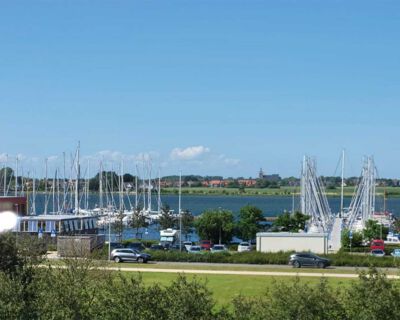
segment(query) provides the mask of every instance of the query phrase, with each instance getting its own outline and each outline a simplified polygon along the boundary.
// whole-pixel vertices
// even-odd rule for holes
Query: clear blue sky
[[[400,177],[399,123],[400,119],[400,1],[68,1],[50,1],[8,1],[2,3],[0,13],[0,154],[22,154],[26,162],[72,151],[80,139],[83,155],[90,156],[123,157],[133,162],[142,153],[150,153],[156,166],[161,166],[164,174],[174,174],[181,168],[184,173],[205,174],[220,174],[226,176],[255,176],[261,166],[267,173],[278,172],[283,176],[298,175],[303,154],[315,156],[318,160],[320,174],[333,175],[342,147],[348,151],[348,175],[359,175],[362,155],[374,154],[381,177]]]

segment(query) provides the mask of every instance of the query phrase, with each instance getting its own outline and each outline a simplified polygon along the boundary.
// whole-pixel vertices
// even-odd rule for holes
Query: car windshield
[[[199,251],[202,249],[199,247],[193,247],[189,250],[194,251]]]
[[[224,247],[222,246],[214,246],[213,249],[216,250],[223,250]]]
[[[239,244],[242,246],[249,246],[249,243],[247,242],[243,242]]]
[[[384,252],[381,250],[373,250],[372,253],[377,254],[381,254]]]

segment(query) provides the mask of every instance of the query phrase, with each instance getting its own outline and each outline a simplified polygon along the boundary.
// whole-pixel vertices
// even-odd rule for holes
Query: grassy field
[[[195,187],[191,188],[185,187],[187,188],[182,188],[182,195],[218,195],[222,196],[226,195],[245,196],[292,196],[294,192],[298,196],[300,191],[299,187],[292,187],[270,188],[246,188],[243,193],[237,188],[217,188]],[[400,187],[387,187],[386,190],[387,197],[400,197]],[[327,189],[326,191],[328,196],[335,197],[339,197],[341,191],[339,187],[335,189]],[[163,194],[177,194],[179,189],[175,188],[163,188],[162,190]],[[354,194],[354,187],[344,187],[344,195],[350,197]],[[381,187],[377,187],[376,191],[378,196],[384,196],[385,188]]]
[[[276,277],[254,276],[222,275],[187,275],[188,280],[195,278],[206,283],[207,287],[213,294],[213,296],[218,306],[228,305],[234,298],[241,295],[251,297],[256,297],[261,295],[277,281],[285,281],[283,282],[293,281],[294,278],[288,277]],[[141,277],[146,284],[152,284],[157,283],[161,285],[167,285],[179,276],[175,274],[157,273],[141,273]],[[350,285],[355,280],[349,279],[327,279],[328,283],[334,287]],[[300,280],[313,285],[317,284],[321,280],[318,278],[303,278]],[[137,276],[137,273],[127,273],[127,276]]]

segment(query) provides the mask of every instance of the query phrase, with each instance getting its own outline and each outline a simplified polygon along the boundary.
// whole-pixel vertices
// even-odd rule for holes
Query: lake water
[[[281,196],[270,196],[266,197],[258,196],[228,196],[200,195],[196,196],[192,195],[182,195],[182,209],[189,209],[194,215],[198,215],[207,209],[216,209],[220,208],[230,210],[236,214],[240,211],[240,208],[248,204],[256,206],[260,208],[266,216],[275,216],[286,210],[291,212],[292,208],[292,198]],[[163,195],[161,199],[163,205],[169,205],[172,210],[178,211],[178,195]],[[387,210],[393,212],[396,216],[400,214],[400,198],[391,198],[386,201]],[[43,213],[44,209],[45,197],[43,194],[38,194],[36,198],[36,211],[38,214]],[[340,208],[340,197],[327,198],[332,212],[339,212]],[[99,203],[99,196],[96,194],[90,194],[88,203],[90,208],[96,207]],[[134,206],[134,197],[129,197],[124,196],[124,202],[126,207]],[[383,199],[377,197],[376,202],[376,211],[383,210]],[[53,212],[53,199],[50,195],[47,200],[48,204],[48,212]],[[115,194],[113,203],[119,208],[119,196]],[[299,197],[295,197],[294,206],[296,210],[299,209]],[[349,206],[351,199],[350,197],[345,197],[344,202],[344,207]],[[152,202],[153,209],[157,209],[157,199],[153,197]],[[85,199],[81,199],[81,208],[85,207],[84,203]],[[57,209],[57,195],[55,198],[56,207]],[[32,199],[28,202],[32,206]]]
[[[218,208],[231,210],[236,215],[238,215],[240,208],[248,204],[259,207],[263,212],[265,216],[275,216],[286,210],[292,211],[292,197],[274,196],[265,197],[257,196],[226,196],[204,195],[195,196],[191,195],[182,195],[182,209],[189,209],[194,215],[198,215],[207,209],[218,209]],[[170,205],[170,208],[178,212],[178,195],[162,195],[162,205]],[[393,212],[397,217],[400,213],[400,198],[387,199],[386,206],[388,211]],[[144,239],[158,239],[159,237],[157,226],[152,226],[148,228],[140,230]],[[45,195],[39,193],[36,198],[36,212],[39,214],[44,212]],[[340,208],[340,197],[327,198],[332,212],[339,212]],[[96,194],[90,194],[88,203],[90,208],[96,207],[99,203],[99,196]],[[124,239],[134,238],[134,231],[130,228],[125,228],[123,235]],[[129,197],[124,196],[124,202],[126,207],[134,206],[134,197]],[[52,196],[47,196],[48,212],[53,212],[53,200]],[[383,210],[383,199],[377,197],[376,202],[376,211]],[[349,196],[344,199],[344,207],[349,206],[351,199]],[[296,197],[294,203],[295,210],[299,209],[299,197]],[[157,198],[152,199],[152,208],[157,209]],[[114,203],[117,208],[119,205],[119,196],[115,195]],[[193,233],[190,240],[197,241],[197,236]],[[84,208],[85,199],[81,199],[81,207]],[[55,206],[57,209],[57,195],[54,200]],[[115,240],[116,235],[112,233],[112,239]],[[32,205],[32,199],[28,202]],[[108,233],[104,229],[103,232]]]

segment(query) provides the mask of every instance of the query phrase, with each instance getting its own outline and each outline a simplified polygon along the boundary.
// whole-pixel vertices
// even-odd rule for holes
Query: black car
[[[118,263],[126,261],[131,262],[135,261],[141,263],[147,263],[150,259],[151,261],[151,255],[139,252],[139,251],[132,249],[122,248],[120,249],[114,249],[111,253],[111,260],[113,260]]]
[[[152,245],[151,245],[149,249],[152,250],[158,250],[163,251],[168,250],[163,246],[158,244],[154,244]]]
[[[303,266],[311,266],[321,268],[325,268],[330,265],[330,260],[325,258],[323,258],[311,253],[295,253],[290,256],[289,264],[296,268],[299,268]]]

